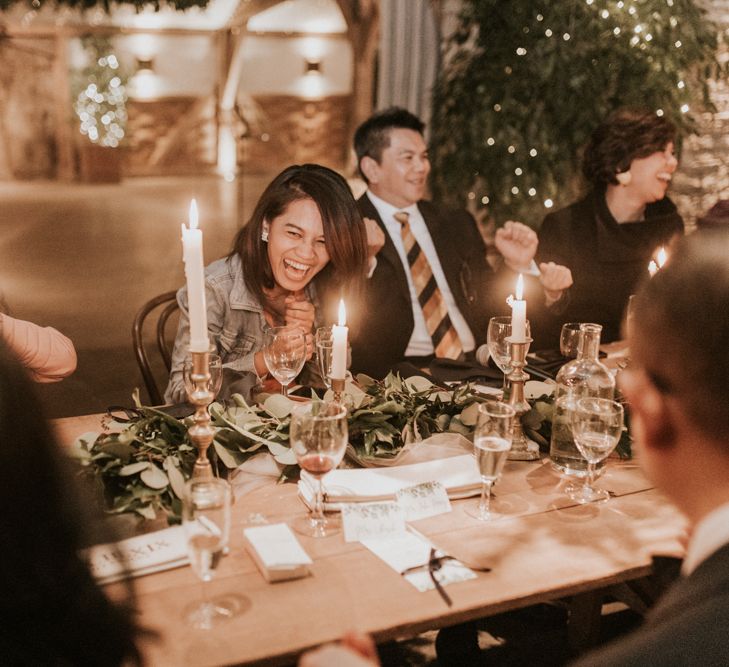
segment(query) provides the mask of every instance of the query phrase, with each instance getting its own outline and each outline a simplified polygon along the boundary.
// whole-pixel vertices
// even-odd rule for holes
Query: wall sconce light
[[[305,67],[304,71],[306,75],[316,75],[321,74],[321,62],[318,60],[305,59]]]

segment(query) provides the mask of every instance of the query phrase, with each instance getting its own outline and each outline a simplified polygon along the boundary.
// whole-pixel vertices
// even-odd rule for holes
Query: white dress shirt
[[[416,204],[406,208],[395,207],[378,197],[368,190],[366,194],[378,212],[403,264],[408,284],[414,321],[413,332],[405,352],[405,356],[424,356],[434,354],[434,348],[413,283],[401,233],[402,226],[394,217],[395,213],[402,211],[409,213],[408,222],[415,238],[430,264],[433,275],[444,299],[451,321],[460,338],[464,352],[472,351],[475,347],[475,340],[469,327],[457,306],[445,276],[434,245],[422,215]]]
[[[725,503],[711,512],[698,523],[692,534],[682,566],[682,572],[685,576],[690,574],[705,560],[715,552],[729,542],[729,503]]]

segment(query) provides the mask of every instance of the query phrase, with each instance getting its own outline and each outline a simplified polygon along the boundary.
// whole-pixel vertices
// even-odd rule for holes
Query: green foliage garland
[[[580,151],[593,129],[613,110],[621,106],[649,107],[672,119],[684,133],[694,128],[692,113],[698,107],[711,108],[707,79],[726,75],[726,67],[717,60],[717,29],[694,0],[464,0],[458,26],[445,48],[445,63],[435,84],[432,126],[434,198],[458,207],[469,201],[485,210],[499,224],[512,217],[537,227],[549,208],[569,204],[577,194]]]

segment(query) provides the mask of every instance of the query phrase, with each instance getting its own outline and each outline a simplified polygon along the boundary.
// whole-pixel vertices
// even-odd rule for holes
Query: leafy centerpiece
[[[161,510],[171,522],[179,520],[184,483],[190,477],[197,453],[188,436],[189,418],[181,421],[155,408],[139,406],[125,423],[113,422],[114,432],[84,434],[78,439],[74,451],[86,474],[101,484],[107,510],[111,513],[135,513],[147,519],[154,519]],[[488,399],[467,383],[451,389],[441,388],[420,377],[404,379],[390,373],[382,382],[360,375],[357,384],[347,383],[346,398],[349,405],[349,457],[360,465],[380,465],[390,463],[408,446],[427,446],[429,436],[445,433],[471,437],[477,421],[478,405]],[[257,454],[269,452],[278,465],[282,481],[295,476],[298,470],[295,457],[289,446],[290,413],[296,402],[277,394],[267,396],[260,404],[250,405],[239,394],[227,405],[213,403],[209,408],[216,433],[211,452],[220,474],[225,475]],[[537,435],[541,445],[548,444],[550,397],[544,396],[535,402],[536,408],[525,415],[532,436]]]

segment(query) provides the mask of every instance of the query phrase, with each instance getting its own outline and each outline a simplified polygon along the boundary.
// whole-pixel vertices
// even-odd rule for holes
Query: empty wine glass
[[[193,479],[187,482],[183,502],[183,525],[186,535],[188,555],[192,569],[202,582],[202,601],[185,610],[187,622],[194,627],[202,629],[211,629],[216,621],[230,618],[240,612],[240,601],[233,595],[209,598],[208,586],[227,546],[230,532],[232,495],[230,485],[224,480],[214,479]]]
[[[573,323],[564,323],[562,326],[560,336],[560,352],[563,357],[572,358],[576,358],[578,353],[580,336],[580,323],[571,322]]]
[[[322,505],[322,477],[337,467],[343,458],[348,440],[347,409],[339,403],[331,402],[313,401],[307,404],[298,406],[292,411],[289,431],[291,448],[294,452],[299,466],[317,480],[314,508],[310,515],[299,517],[292,522],[293,527],[297,532],[314,537],[324,537],[336,533],[340,530],[339,521],[325,518]]]
[[[333,341],[331,326],[317,328],[315,335],[315,342],[316,352],[319,370],[323,381],[327,389],[331,389],[331,380],[330,376],[331,372]]]
[[[493,484],[500,476],[512,443],[512,431],[515,414],[514,408],[508,404],[494,401],[489,401],[480,405],[477,424],[474,435],[474,455],[482,483],[481,494],[479,500],[467,506],[466,510],[468,514],[481,521],[491,521],[490,504],[491,488]]]
[[[208,359],[208,366],[210,377],[207,384],[207,389],[212,395],[212,400],[214,400],[221,388],[223,375],[222,362],[221,357],[215,353],[210,353]],[[187,358],[183,365],[183,379],[187,394],[190,396],[195,390],[195,386],[192,379],[192,358]]]
[[[281,384],[283,396],[288,396],[288,386],[301,371],[306,360],[307,349],[305,333],[297,327],[287,326],[280,326],[269,329],[264,336],[264,359],[267,367],[272,376]]]
[[[487,345],[492,359],[504,375],[502,388],[505,392],[509,385],[507,376],[511,371],[511,352],[509,342],[509,338],[512,332],[511,325],[511,316],[499,316],[490,318],[487,333]],[[530,326],[528,320],[526,323],[526,336],[530,338]]]
[[[595,465],[607,457],[613,450],[619,441],[623,426],[623,407],[619,402],[608,399],[591,397],[578,399],[571,414],[571,423],[576,446],[589,465],[582,489],[570,496],[579,503],[604,502],[610,498],[607,490],[594,488]]]

